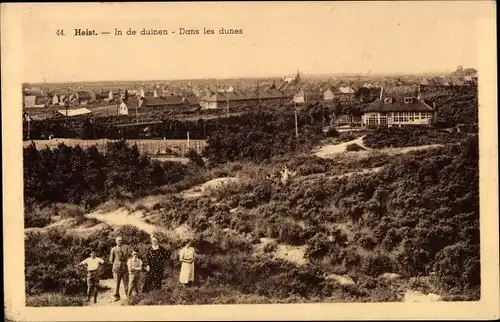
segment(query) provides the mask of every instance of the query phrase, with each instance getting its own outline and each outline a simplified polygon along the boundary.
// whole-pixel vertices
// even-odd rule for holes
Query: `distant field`
[[[130,144],[137,144],[139,152],[154,155],[177,154],[182,155],[188,151],[188,149],[194,149],[200,154],[206,146],[206,140],[190,140],[188,145],[187,140],[160,140],[162,139],[152,140],[142,139],[140,140],[126,140]],[[23,147],[29,146],[33,141],[39,150],[47,146],[52,149],[57,147],[58,144],[63,143],[68,146],[76,146],[78,145],[83,148],[87,148],[91,146],[96,145],[99,151],[106,154],[107,142],[116,142],[117,140],[100,139],[96,140],[68,139],[62,138],[57,138],[50,140],[43,140],[23,141]]]

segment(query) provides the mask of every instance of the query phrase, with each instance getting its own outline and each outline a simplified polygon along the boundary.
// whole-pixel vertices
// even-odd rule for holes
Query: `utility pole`
[[[190,141],[189,132],[187,132],[187,149],[189,152],[190,145]]]
[[[27,115],[28,129],[27,137],[29,141],[30,138],[30,117],[31,116]]]
[[[324,110],[324,106],[322,103],[322,125],[323,129],[325,125],[325,117]]]
[[[227,110],[227,117],[229,117],[229,101],[230,100],[226,99],[226,104],[227,102],[226,106]]]
[[[294,107],[295,126],[295,133],[297,139],[299,135],[298,131],[298,127],[297,112],[296,101],[294,104],[295,109]]]
[[[259,82],[257,79],[256,84],[256,91],[258,102],[259,105],[261,103],[260,96],[259,86]]]
[[[68,130],[68,107],[69,103],[67,102],[66,101],[65,106],[66,113],[65,124],[66,130]]]

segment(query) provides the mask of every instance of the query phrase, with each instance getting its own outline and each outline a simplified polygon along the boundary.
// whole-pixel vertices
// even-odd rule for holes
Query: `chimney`
[[[384,87],[382,85],[380,92],[380,98],[379,99],[381,100],[383,96],[383,91]]]

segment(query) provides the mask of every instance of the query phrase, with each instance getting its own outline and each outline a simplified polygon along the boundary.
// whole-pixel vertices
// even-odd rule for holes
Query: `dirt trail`
[[[32,232],[43,233],[55,228],[66,230],[70,228],[75,226],[76,220],[73,218],[66,218],[68,219],[63,219],[56,222],[50,224],[44,227],[33,227],[25,228],[24,230],[25,234],[28,233]]]
[[[90,218],[95,219],[108,225],[113,227],[129,225],[133,226],[149,234],[152,234],[158,230],[157,226],[147,223],[143,220],[144,216],[143,212],[137,211],[130,213],[126,208],[120,208],[113,211],[106,212],[98,211],[91,213],[85,215],[86,218]]]
[[[177,227],[175,230],[169,230],[146,222],[145,219],[147,212],[154,207],[157,203],[161,201],[161,196],[148,196],[137,201],[132,205],[132,209],[137,208],[138,205],[142,206],[142,210],[129,210],[128,208],[124,207],[109,211],[98,210],[91,213],[85,214],[85,217],[91,219],[95,219],[107,225],[115,228],[121,226],[130,225],[149,234],[161,231],[168,234],[173,233],[182,238],[190,237],[191,233],[186,226]],[[180,193],[186,197],[196,198],[205,194],[208,190],[217,188],[228,183],[238,182],[239,178],[219,178],[211,180]]]
[[[124,294],[123,285],[121,285],[120,290],[121,300],[115,302],[114,295],[114,280],[112,279],[99,280],[100,287],[104,289],[98,292],[97,303],[93,303],[93,299],[86,305],[91,306],[120,306],[127,305],[128,300]]]

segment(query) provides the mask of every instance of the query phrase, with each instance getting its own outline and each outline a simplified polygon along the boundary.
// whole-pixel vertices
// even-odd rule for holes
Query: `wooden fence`
[[[142,154],[155,155],[176,155],[183,156],[190,148],[201,154],[207,144],[205,140],[178,140],[145,140],[138,139],[136,140],[125,140],[128,144],[132,145],[136,144],[140,153]],[[51,140],[42,140],[24,141],[22,146],[27,147],[33,141],[38,149],[42,149],[47,146],[52,149],[57,147],[61,143],[73,147],[78,145],[82,148],[85,149],[95,145],[100,152],[106,154],[107,152],[107,144],[118,140],[105,139],[91,140],[73,139],[55,138]]]

